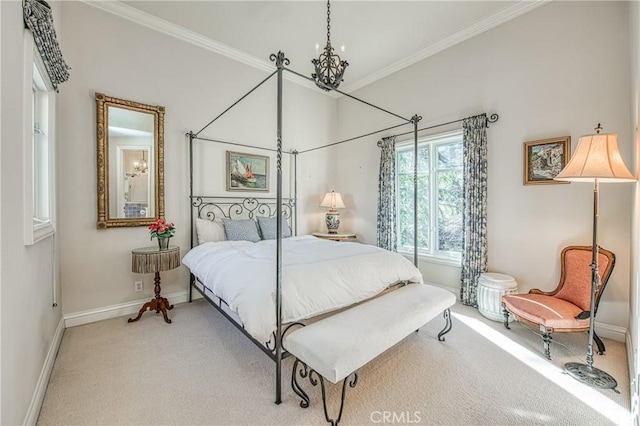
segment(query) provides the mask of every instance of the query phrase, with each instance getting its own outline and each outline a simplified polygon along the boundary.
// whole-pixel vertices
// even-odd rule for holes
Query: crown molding
[[[270,73],[275,70],[275,66],[269,61],[260,59],[245,52],[214,40],[175,24],[127,5],[117,0],[79,0],[84,3],[99,9],[189,43],[265,72]],[[517,3],[488,17],[483,20],[390,65],[341,89],[343,92],[350,93],[390,75],[440,52],[541,6],[553,0],[531,0]],[[327,92],[318,88],[313,82],[290,73],[284,73],[284,78],[302,86],[337,99],[342,95],[332,91]]]
[[[214,40],[175,24],[115,0],[79,0],[83,3],[146,27],[152,29],[231,59],[267,73],[272,73],[276,68],[272,62],[260,59],[245,52]],[[336,98],[338,94],[324,91],[308,80],[290,73],[284,73],[283,78],[305,87],[330,96]]]
[[[414,64],[475,36],[480,34],[539,7],[553,0],[532,0],[534,1],[519,2],[512,6],[496,13],[452,35],[394,63],[391,65],[382,69],[343,88],[344,92],[350,93],[355,91]]]

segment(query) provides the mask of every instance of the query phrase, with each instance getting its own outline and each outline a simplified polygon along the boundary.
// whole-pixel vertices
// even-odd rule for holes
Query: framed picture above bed
[[[226,151],[226,169],[227,191],[246,191],[250,192],[259,191],[269,191],[269,169],[270,157],[265,156]]]
[[[524,185],[545,184],[552,184],[571,183],[564,181],[553,180],[567,164],[570,157],[570,136],[559,137],[528,142],[524,142]]]

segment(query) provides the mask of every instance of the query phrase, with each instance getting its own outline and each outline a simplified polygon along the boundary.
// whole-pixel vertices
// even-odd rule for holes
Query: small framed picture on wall
[[[534,141],[524,143],[524,185],[547,184],[554,184],[571,183],[566,181],[556,181],[554,179],[568,163],[570,156],[570,136],[559,137]]]
[[[226,165],[227,191],[269,191],[269,156],[264,156],[226,151]]]

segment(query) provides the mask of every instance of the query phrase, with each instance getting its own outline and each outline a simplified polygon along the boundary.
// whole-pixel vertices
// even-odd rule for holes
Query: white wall
[[[61,317],[61,309],[52,307],[54,276],[56,270],[52,254],[54,243],[53,238],[48,238],[32,246],[24,246],[23,231],[23,147],[25,140],[23,121],[24,98],[23,93],[24,72],[31,73],[31,69],[24,70],[24,29],[21,1],[0,2],[1,18],[1,80],[0,119],[5,124],[2,128],[1,138],[0,191],[2,195],[0,231],[2,237],[0,251],[0,279],[2,284],[0,312],[1,334],[0,344],[2,348],[0,389],[2,410],[0,424],[21,424],[26,421],[35,421],[34,416],[28,419],[27,415],[37,416],[40,404],[35,397],[35,407],[30,406],[49,351],[52,346]],[[52,2],[57,30],[62,25],[59,4]]]
[[[640,183],[634,184],[632,212],[631,245],[631,272],[630,301],[629,306],[630,310],[629,331],[628,335],[631,347],[626,349],[630,355],[629,363],[630,367],[632,406],[632,411],[635,416],[636,425],[640,422],[640,384],[637,377],[640,373],[640,361],[638,357],[638,343],[640,339],[640,328],[638,322],[640,311],[640,228]],[[631,130],[633,137],[631,161],[630,165],[637,176],[640,171],[640,133],[639,129],[640,123],[640,7],[638,2],[631,2],[630,8],[631,79]]]
[[[165,173],[166,217],[177,224],[177,235],[171,242],[180,245],[184,254],[189,246],[188,157],[186,131],[197,131],[268,75],[262,72],[79,2],[63,2],[63,12],[66,22],[61,34],[65,44],[65,58],[72,68],[72,76],[62,91],[60,169],[65,171],[60,177],[60,227],[62,231],[62,273],[65,316],[147,298],[153,295],[152,275],[138,275],[131,272],[130,249],[152,245],[146,227],[96,230],[96,193],[95,92],[148,104],[165,106]],[[336,100],[285,80],[283,143],[285,149],[313,147],[333,140],[336,118]],[[275,148],[276,111],[275,76],[202,134],[206,137]],[[199,142],[195,162],[201,173],[195,187],[212,195],[234,196],[239,193],[225,193],[224,150],[264,154],[264,151]],[[300,216],[306,218],[299,222],[301,232],[307,232],[311,224],[304,213],[323,214],[318,206],[325,174],[323,154],[301,156],[299,163]],[[188,274],[185,267],[162,274],[162,294],[186,293],[188,286]],[[275,153],[269,152],[273,174],[270,195],[275,195]],[[143,278],[145,291],[141,294],[133,292],[133,281]]]
[[[629,165],[631,152],[629,112],[629,41],[628,4],[624,2],[553,2],[440,53],[358,91],[355,95],[407,117],[417,113],[423,117],[420,127],[486,112],[500,114],[500,120],[488,129],[489,148],[488,217],[489,269],[514,275],[522,292],[534,287],[552,289],[557,283],[560,271],[559,256],[562,247],[573,244],[591,245],[592,186],[585,184],[523,186],[523,142],[571,134],[574,149],[580,135],[591,133],[599,121],[608,132],[617,132],[623,157]],[[600,244],[617,254],[616,266],[600,305],[597,321],[624,328],[628,326],[629,269],[631,184],[601,186]],[[364,236],[366,242],[375,244],[376,199],[379,152],[374,137],[357,143],[347,144],[335,149],[334,156],[341,160],[336,166],[334,177],[351,206],[344,216],[345,227]],[[339,101],[340,137],[348,137],[397,123],[343,98]],[[421,264],[426,280],[459,287],[457,270],[443,272],[447,267]]]

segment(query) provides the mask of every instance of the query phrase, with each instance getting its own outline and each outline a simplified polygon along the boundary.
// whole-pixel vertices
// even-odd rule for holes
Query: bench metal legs
[[[309,397],[306,393],[300,386],[297,381],[297,370],[300,365],[300,369],[299,373],[301,378],[306,378],[309,374],[307,365],[296,358],[293,367],[291,381],[292,388],[297,395],[301,397],[300,408],[307,408],[309,405]]]
[[[326,392],[324,378],[318,373],[301,360],[295,358],[293,365],[291,380],[291,385],[294,392],[301,398],[300,405],[301,408],[308,408],[310,404],[310,400],[309,396],[303,389],[298,380],[298,376],[304,379],[308,378],[311,384],[315,387],[320,382],[325,420],[333,426],[337,426],[341,419],[344,407],[347,385],[352,388],[356,387],[358,380],[358,376],[357,371],[352,373],[343,380],[342,385],[341,398],[337,418],[329,418],[327,397]],[[449,332],[452,328],[451,310],[447,308],[443,313],[445,324],[444,328],[438,333],[437,337],[440,342],[446,340],[443,336]]]
[[[446,309],[443,313],[446,322],[444,328],[439,332],[438,336],[438,340],[441,341],[445,341],[444,335],[450,331],[452,327],[451,315],[450,314],[450,309]]]
[[[296,359],[293,366],[291,385],[294,391],[302,399],[299,405],[303,408],[309,407],[310,400],[308,395],[301,387],[297,380],[297,373],[303,378],[308,378],[312,385],[316,386],[319,382],[321,386],[322,398],[325,418],[327,422],[333,426],[337,426],[340,422],[343,411],[346,393],[347,382],[352,389],[357,385],[358,379],[357,372],[352,373],[343,380],[342,386],[341,399],[337,418],[331,419],[328,414],[327,401],[324,378],[314,370],[309,368],[304,362]]]

